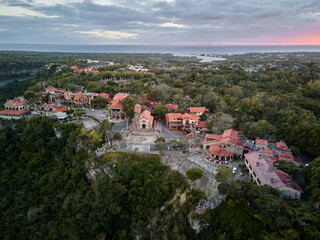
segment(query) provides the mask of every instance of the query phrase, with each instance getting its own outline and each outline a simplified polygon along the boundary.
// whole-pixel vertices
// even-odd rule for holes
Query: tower
[[[140,104],[136,104],[135,106],[134,113],[133,125],[136,130],[137,127],[137,121],[138,121],[141,114],[141,106]]]

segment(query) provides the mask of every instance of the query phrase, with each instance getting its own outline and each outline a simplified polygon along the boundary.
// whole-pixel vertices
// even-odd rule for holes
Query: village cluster
[[[204,107],[189,107],[185,113],[177,113],[178,105],[169,103],[164,106],[167,107],[169,112],[165,116],[165,126],[168,132],[183,132],[188,139],[202,138],[202,151],[206,153],[205,161],[214,165],[226,164],[235,159],[243,159],[248,170],[251,180],[260,185],[268,185],[278,189],[286,195],[292,198],[299,198],[302,190],[287,173],[277,169],[280,159],[297,165],[302,164],[302,160],[294,156],[284,141],[274,143],[270,143],[265,139],[248,140],[233,129],[226,130],[220,135],[208,133],[206,122],[200,120],[203,114],[207,115],[209,110]],[[4,105],[5,109],[0,112],[0,117],[7,119],[18,119],[22,117],[43,116],[54,117],[61,120],[68,116],[66,112],[73,106],[90,107],[92,99],[103,98],[108,103],[107,112],[110,119],[120,120],[126,118],[123,106],[122,101],[130,95],[127,93],[117,93],[112,98],[106,93],[94,93],[83,91],[74,93],[64,89],[57,89],[53,87],[47,87],[40,95],[39,104],[28,104],[26,100],[22,97],[18,97],[12,100],[8,100]],[[136,104],[134,108],[134,116],[129,130],[144,132],[153,132],[157,131],[157,122],[155,117],[151,113],[159,103],[151,101],[146,97],[141,97]]]

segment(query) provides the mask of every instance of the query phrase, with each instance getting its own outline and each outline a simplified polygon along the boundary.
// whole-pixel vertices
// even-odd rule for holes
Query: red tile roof
[[[200,117],[198,116],[192,115],[187,113],[183,113],[185,114],[181,114],[183,115],[181,116],[183,120],[184,119],[188,118],[194,121],[199,121],[200,119]]]
[[[140,113],[141,112],[141,108],[136,108],[135,107],[134,112],[139,112]]]
[[[195,127],[200,128],[207,128],[207,123],[206,125],[205,121],[199,121],[197,126]]]
[[[267,146],[268,146],[268,141],[263,139],[256,139],[255,142],[256,145]]]
[[[210,111],[204,107],[191,107],[187,109],[190,113],[199,113],[197,112],[204,113]]]
[[[179,108],[178,107],[180,106],[171,104],[167,104],[164,106],[171,110],[175,110]]]
[[[55,88],[46,88],[45,91],[48,92],[56,92],[58,90]]]
[[[290,154],[286,152],[278,152],[278,156],[279,158],[283,158],[293,160],[293,156]]]
[[[261,152],[263,154],[269,154],[273,155],[274,153],[270,148],[266,147],[262,147]]]
[[[152,124],[153,122],[154,117],[152,116],[151,115],[150,111],[146,110],[144,110],[141,114],[139,118],[140,121],[142,118],[146,118],[149,122],[150,123]]]
[[[0,111],[0,114],[5,115],[10,115],[19,116],[25,114],[29,113],[28,112],[28,110],[27,109],[17,110],[9,110],[8,109]]]
[[[293,161],[297,163],[302,164],[302,159],[298,157],[293,157]]]
[[[207,134],[205,136],[204,142],[203,140],[202,144],[210,143],[219,142],[221,139],[221,135]]]
[[[205,137],[206,139],[210,139],[220,141],[220,140],[222,136],[220,135],[210,134],[206,134]]]
[[[55,110],[54,109],[54,113],[66,111],[68,108],[64,106],[61,106],[61,107]]]
[[[282,183],[288,187],[293,189],[302,193],[303,192],[302,190],[292,178],[286,173],[281,170],[277,170],[275,171],[278,176],[282,182]],[[287,186],[288,184],[289,182],[289,186]]]
[[[180,113],[168,113],[167,115],[166,113],[166,118],[169,118],[167,119],[171,118],[182,119],[182,114]]]
[[[107,99],[109,98],[109,94],[105,93],[102,93],[98,94],[98,95]]]
[[[288,149],[288,147],[286,143],[282,140],[280,142],[276,142],[276,147],[279,149]]]
[[[232,129],[228,129],[227,131],[226,129],[222,135],[221,140],[222,143],[229,142],[235,145],[237,144],[238,140],[238,132]]]
[[[12,100],[11,100],[4,104],[6,106],[24,106],[25,104],[25,102],[24,102],[19,99],[14,99]]]
[[[232,156],[236,153],[226,150],[227,149],[222,149],[218,146],[220,145],[211,145],[209,149],[209,152],[214,155],[222,157],[231,156]]]
[[[245,158],[258,178],[262,186],[263,185],[269,185],[274,188],[291,188],[298,191],[302,192],[302,191],[299,186],[295,183],[289,175],[279,170],[274,169],[273,163],[277,160],[273,157],[269,155],[261,154],[258,152],[252,152],[250,153],[245,154]]]
[[[113,103],[109,108],[110,109],[123,109],[123,105],[119,102],[115,102],[117,103]]]
[[[143,101],[142,104],[144,104],[147,108],[152,109],[153,109],[157,106],[157,102],[153,102],[148,100],[149,101]]]
[[[113,98],[113,102],[120,101],[120,102],[124,99],[130,95],[126,93],[117,93]]]
[[[48,109],[52,110],[60,108],[58,107],[60,106],[53,104],[48,104],[46,103],[39,107],[41,109]]]
[[[148,98],[149,97],[144,96],[140,98],[139,97],[138,102],[149,101]]]

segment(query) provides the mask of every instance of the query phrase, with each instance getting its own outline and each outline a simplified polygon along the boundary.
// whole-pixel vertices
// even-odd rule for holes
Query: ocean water
[[[204,53],[229,54],[257,53],[270,52],[320,52],[320,45],[300,46],[224,46],[176,46],[170,45],[166,46],[154,45],[65,45],[43,44],[6,44],[0,43],[0,50],[34,51],[51,52],[72,52],[95,53],[170,53],[179,56],[187,56]]]

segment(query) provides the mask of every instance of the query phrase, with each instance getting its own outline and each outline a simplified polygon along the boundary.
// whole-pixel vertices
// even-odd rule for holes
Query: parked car
[[[233,167],[232,172],[234,173],[232,174],[236,174],[237,170],[237,167]]]

